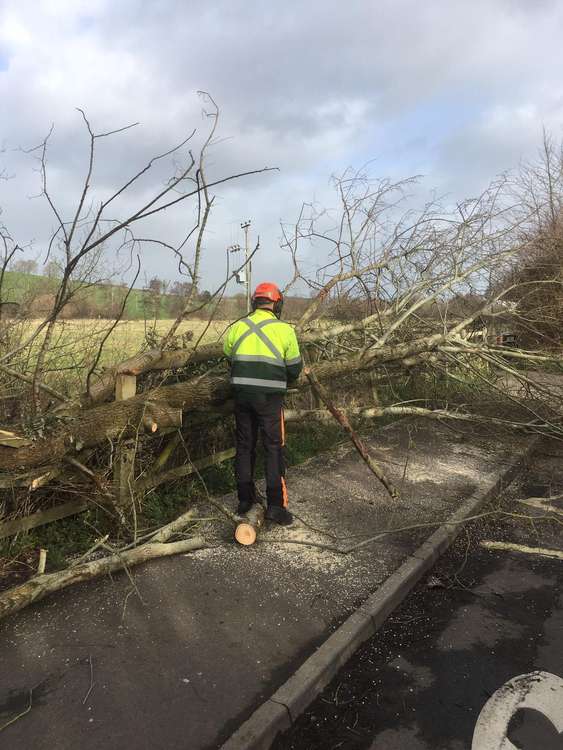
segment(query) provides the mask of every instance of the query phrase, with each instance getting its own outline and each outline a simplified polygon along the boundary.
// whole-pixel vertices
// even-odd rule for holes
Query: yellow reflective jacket
[[[292,326],[277,319],[273,312],[262,309],[258,309],[246,317],[234,323],[228,329],[224,343],[224,352],[231,364],[231,382],[235,391],[246,393],[285,393],[288,381],[297,380],[302,368],[302,361],[296,336]]]

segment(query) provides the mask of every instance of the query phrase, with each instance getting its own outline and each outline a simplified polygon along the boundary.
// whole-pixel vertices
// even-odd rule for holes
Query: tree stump
[[[264,524],[264,507],[259,503],[255,503],[240,522],[237,525],[235,531],[235,538],[238,543],[245,546],[253,545],[256,540],[258,531]]]

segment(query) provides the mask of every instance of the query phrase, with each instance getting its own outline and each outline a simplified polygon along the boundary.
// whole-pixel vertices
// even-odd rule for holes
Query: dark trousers
[[[256,492],[254,482],[254,472],[258,434],[260,434],[265,456],[266,489],[268,505],[283,507],[287,507],[287,495],[285,483],[285,467],[283,453],[284,439],[283,394],[258,394],[256,395],[237,395],[235,399],[236,447],[235,467],[237,482],[238,497],[240,502],[256,502]]]

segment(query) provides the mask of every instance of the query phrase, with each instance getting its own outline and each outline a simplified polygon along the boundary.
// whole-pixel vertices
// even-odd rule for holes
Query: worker
[[[246,317],[234,322],[229,328],[224,341],[224,352],[230,363],[231,382],[235,398],[236,442],[235,468],[239,503],[237,513],[242,516],[258,501],[254,479],[257,439],[260,432],[265,455],[265,466],[267,502],[266,519],[282,525],[291,525],[293,518],[288,508],[283,449],[285,436],[283,410],[283,400],[287,385],[298,378],[302,368],[302,361],[296,336],[292,326],[280,320],[283,304],[283,294],[275,284],[266,282],[257,286],[252,297],[252,312]]]

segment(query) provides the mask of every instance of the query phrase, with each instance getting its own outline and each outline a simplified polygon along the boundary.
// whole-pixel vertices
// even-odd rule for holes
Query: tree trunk
[[[9,472],[58,462],[68,453],[88,447],[92,447],[116,438],[124,439],[135,436],[147,411],[147,403],[158,404],[163,411],[179,409],[183,412],[224,404],[230,396],[229,379],[225,376],[199,376],[189,381],[156,388],[124,401],[111,403],[84,410],[50,436],[36,440],[32,445],[15,448],[0,447],[0,471]],[[319,380],[327,380],[359,371],[371,369],[383,363],[402,360],[407,357],[433,348],[447,339],[447,334],[437,334],[407,343],[382,347],[368,357],[358,357],[319,363],[316,368],[316,374]],[[304,388],[310,384],[302,375],[295,387]]]
[[[82,406],[89,406],[102,403],[111,398],[114,392],[115,380],[118,374],[125,374],[138,376],[146,372],[181,368],[189,364],[195,364],[220,359],[223,355],[223,345],[219,342],[201,345],[196,349],[184,349],[165,351],[156,349],[138,354],[123,362],[115,368],[105,371],[91,388],[88,394],[82,394],[81,401]],[[308,344],[340,336],[346,333],[363,330],[377,320],[379,316],[375,314],[358,321],[346,324],[334,325],[329,328],[316,329],[299,335],[300,344],[305,348]],[[66,408],[63,404],[62,411]]]

